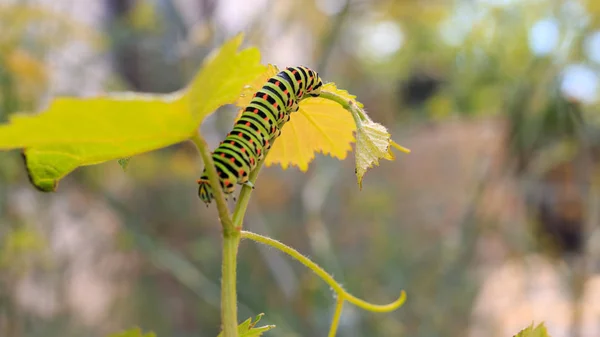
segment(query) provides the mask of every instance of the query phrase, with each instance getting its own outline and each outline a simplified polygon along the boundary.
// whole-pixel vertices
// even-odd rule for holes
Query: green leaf
[[[531,325],[523,330],[513,337],[550,337],[543,323],[541,323],[536,327],[534,328],[533,322]]]
[[[392,160],[395,158],[390,150],[391,136],[383,125],[373,122],[369,120],[369,121],[362,123],[357,129],[355,157],[356,165],[356,174],[359,187],[362,188],[362,180],[364,175],[369,168],[379,165],[379,159],[385,159]]]
[[[148,332],[150,333],[143,334],[140,328],[136,327],[126,331],[113,334],[112,334],[106,337],[156,337],[156,335],[152,332]]]
[[[284,125],[281,135],[270,150],[265,160],[265,165],[270,166],[274,164],[280,164],[283,170],[295,165],[302,171],[307,172],[310,163],[315,157],[315,153],[322,153],[341,160],[345,159],[348,152],[352,149],[351,144],[354,140],[354,132],[356,126],[351,114],[338,103],[322,98],[312,97],[300,102],[299,110],[291,115],[290,121]],[[327,83],[322,87],[322,91],[330,91],[349,100],[355,99],[348,92],[337,88],[334,83]]]
[[[260,53],[258,49],[254,48],[249,48],[236,53],[243,39],[243,35],[240,34],[224,44],[218,53],[214,53],[208,57],[203,66],[202,70],[193,80],[189,86],[186,95],[190,100],[190,107],[193,115],[198,124],[208,115],[222,105],[234,103],[238,98],[244,87],[260,75],[266,70],[266,66],[260,64]]]
[[[0,125],[0,150],[23,148],[31,181],[39,190],[54,191],[60,179],[78,167],[127,157],[165,147],[186,140],[195,132],[204,118],[220,106],[234,102],[245,85],[264,71],[265,67],[259,64],[260,53],[255,47],[237,52],[243,38],[241,34],[227,42],[210,56],[187,89],[170,94],[162,95],[131,93],[117,93],[99,97],[82,99],[59,97],[52,102],[47,110],[37,115],[14,115],[8,124]]]
[[[263,312],[255,317],[253,322],[251,317],[245,321],[238,326],[238,333],[239,337],[257,337],[262,336],[263,333],[272,329],[276,326],[274,325],[268,325],[260,327],[256,327],[256,325],[264,315]],[[217,337],[222,337],[223,333],[221,332]]]
[[[15,116],[10,120],[10,124],[0,126],[0,151],[15,148],[25,148],[26,163],[33,185],[44,191],[54,191],[59,180],[79,166],[96,164],[109,160],[122,158],[164,147],[186,140],[195,129],[196,125],[181,95],[166,95],[115,94],[104,97],[85,99],[57,98],[44,113],[32,116]]]
[[[410,150],[403,147],[393,141],[390,134],[384,126],[374,122],[367,117],[366,113],[362,112],[364,120],[357,124],[355,158],[356,166],[355,171],[359,187],[362,188],[362,180],[366,171],[374,166],[378,166],[380,159],[393,160],[396,158],[391,150],[392,146],[405,153],[410,153]]]

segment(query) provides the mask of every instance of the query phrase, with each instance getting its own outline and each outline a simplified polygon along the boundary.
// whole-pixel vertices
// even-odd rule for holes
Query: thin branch
[[[376,312],[390,312],[400,307],[406,301],[406,293],[402,290],[398,299],[392,303],[381,305],[373,304],[358,298],[349,293],[330,275],[321,267],[306,257],[296,250],[276,240],[254,233],[246,231],[241,231],[241,237],[271,246],[289,255],[310,269],[328,284],[337,294],[339,298],[342,298],[355,305],[365,310]]]
[[[247,185],[243,185],[240,193],[239,198],[234,211],[233,218],[233,225],[236,230],[241,230],[242,226],[243,219],[245,215],[248,205],[250,198],[251,193],[253,189]],[[264,159],[259,162],[254,170],[250,173],[249,180],[252,184],[254,184],[261,169],[264,161]]]
[[[190,139],[197,147],[204,161],[205,167],[213,192],[219,214],[219,219],[223,227],[224,236],[232,235],[235,231],[229,212],[222,189],[220,187],[220,183],[211,153],[205,140],[197,133],[195,133]]]
[[[360,127],[363,121],[369,120],[362,109],[352,100],[337,94],[333,92],[327,91],[322,91],[319,96],[321,98],[327,99],[335,102],[341,105],[345,109],[350,112],[355,121],[356,127]]]
[[[240,239],[239,233],[238,235],[224,236],[223,247],[222,274],[221,305],[223,328],[223,333],[224,337],[237,337],[238,333],[237,324],[238,326],[237,311],[237,255]]]
[[[337,328],[338,328],[343,306],[345,299],[341,297],[338,297],[334,314],[328,337],[335,337],[337,332]]]
[[[236,273],[237,261],[237,253],[240,240],[239,232],[234,228],[214,164],[211,154],[205,141],[197,132],[190,138],[197,147],[203,158],[205,164],[205,168],[211,184],[219,213],[219,219],[223,228],[223,252],[222,269],[221,292],[221,316],[223,327],[223,337],[238,337],[237,302],[237,277]]]

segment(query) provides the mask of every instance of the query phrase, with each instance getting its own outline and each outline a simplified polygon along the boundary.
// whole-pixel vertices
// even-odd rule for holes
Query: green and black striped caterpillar
[[[254,94],[253,98],[235,124],[233,129],[213,152],[212,157],[216,167],[221,186],[225,194],[230,194],[234,192],[236,184],[250,184],[248,179],[251,172],[255,169],[257,164],[266,155],[276,139],[281,133],[281,129],[290,118],[290,114],[298,110],[300,101],[308,97],[319,97],[323,83],[316,72],[305,67],[299,67],[289,67],[267,80],[263,87]],[[201,200],[208,205],[213,198],[213,192],[205,169],[201,177],[198,181],[199,187],[198,193]]]

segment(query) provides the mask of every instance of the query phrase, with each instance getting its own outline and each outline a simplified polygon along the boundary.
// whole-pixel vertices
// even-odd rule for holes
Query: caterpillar
[[[296,112],[299,108],[299,102],[307,97],[319,97],[323,83],[317,72],[299,65],[299,67],[289,67],[268,79],[261,89],[256,92],[250,102],[244,109],[240,117],[236,122],[232,130],[214,151],[212,155],[221,187],[226,195],[234,192],[236,184],[253,186],[248,180],[250,174],[256,167],[257,163],[265,157],[276,139],[281,133],[281,129],[290,118],[291,113]],[[197,182],[199,184],[198,193],[200,199],[208,205],[212,200],[214,196],[205,168],[201,177]]]

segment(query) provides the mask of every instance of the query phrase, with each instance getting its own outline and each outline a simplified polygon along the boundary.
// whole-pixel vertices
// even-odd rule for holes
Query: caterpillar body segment
[[[234,193],[236,184],[250,184],[249,179],[250,174],[267,154],[274,142],[281,133],[281,129],[290,119],[290,114],[299,110],[299,102],[307,97],[319,97],[323,83],[317,72],[302,66],[297,67],[289,67],[267,80],[263,87],[256,92],[250,102],[245,108],[233,128],[212,154],[221,187],[225,194]],[[198,194],[201,200],[208,205],[214,197],[212,188],[205,170],[198,181],[199,187]]]

